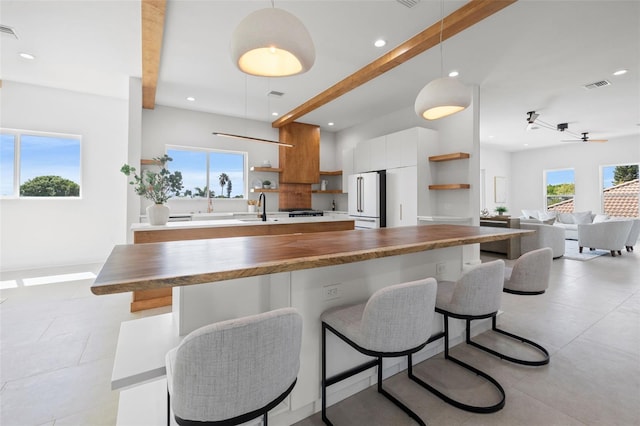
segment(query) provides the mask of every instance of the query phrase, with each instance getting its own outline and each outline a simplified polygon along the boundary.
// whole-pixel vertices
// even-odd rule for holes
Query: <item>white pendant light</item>
[[[428,120],[435,120],[461,111],[467,108],[471,102],[471,95],[470,90],[459,81],[452,77],[441,77],[430,82],[420,91],[416,99],[414,107],[417,115]],[[444,75],[442,44],[442,37],[444,17],[444,1],[441,1],[441,8],[440,49],[441,75]]]
[[[313,66],[315,59],[315,47],[308,31],[299,19],[290,13],[278,8],[269,8],[256,11],[244,18],[233,32],[231,40],[231,53],[233,61],[241,71],[251,75],[273,77],[288,76],[306,72]]]
[[[415,110],[417,115],[428,120],[436,120],[463,110],[470,105],[470,93],[469,89],[456,79],[451,77],[442,77],[429,82],[419,93],[415,102]]]

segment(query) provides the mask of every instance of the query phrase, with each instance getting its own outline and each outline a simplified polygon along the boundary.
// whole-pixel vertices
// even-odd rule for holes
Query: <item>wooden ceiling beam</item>
[[[142,35],[142,106],[146,109],[154,109],[162,46],[163,33],[166,11],[166,0],[141,0]]]
[[[439,21],[426,29],[324,91],[279,118],[272,123],[272,127],[279,128],[338,98],[348,92],[377,77],[433,47],[438,45],[440,41],[440,32],[441,22]],[[508,6],[516,2],[518,0],[472,0],[443,19],[442,41],[446,40],[451,37],[468,28]]]

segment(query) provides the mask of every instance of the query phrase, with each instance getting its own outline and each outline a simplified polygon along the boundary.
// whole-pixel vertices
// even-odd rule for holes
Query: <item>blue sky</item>
[[[238,195],[244,195],[245,184],[244,181],[244,158],[243,154],[172,149],[168,149],[167,154],[174,160],[169,162],[167,167],[171,170],[178,170],[182,172],[183,180],[184,190],[193,190],[197,187],[203,189],[206,184],[206,157],[210,154],[210,189],[214,191],[216,196],[221,195],[221,188],[219,184],[219,177],[221,173],[226,173],[229,177],[232,183],[232,188],[231,197]],[[223,190],[222,195],[226,196],[226,184]]]
[[[554,170],[546,172],[547,180],[547,184],[555,185],[565,183],[575,183],[574,173],[574,169],[565,169],[561,170]],[[614,170],[616,166],[607,166],[602,168],[603,172],[603,188],[607,188],[613,186],[614,174]]]
[[[20,155],[21,159],[20,180],[20,185],[37,176],[50,175],[60,176],[80,184],[80,175],[81,171],[80,164],[81,147],[79,139],[29,135],[23,134],[21,138]],[[0,139],[0,195],[13,195],[14,151],[14,134],[1,134]]]

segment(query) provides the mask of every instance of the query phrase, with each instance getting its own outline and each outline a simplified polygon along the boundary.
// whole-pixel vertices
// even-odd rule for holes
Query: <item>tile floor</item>
[[[399,374],[387,380],[386,386],[405,401],[430,425],[640,425],[640,251],[613,258],[607,255],[588,261],[554,259],[551,286],[546,294],[534,297],[503,294],[503,314],[499,319],[503,327],[536,340],[550,350],[553,358],[548,366],[533,368],[510,364],[462,344],[452,351],[458,357],[490,373],[502,383],[507,393],[506,408],[494,414],[473,414],[453,408]],[[0,290],[0,424],[4,426],[49,425],[115,425],[119,393],[110,390],[110,377],[120,321],[167,312],[164,308],[137,314],[129,313],[129,294],[94,297],[89,290],[91,279],[24,287],[22,279],[39,275],[44,271],[29,271],[18,274],[4,274],[0,281],[17,280],[18,287]],[[338,425],[411,425],[413,421],[370,388],[329,408],[329,417]],[[434,384],[443,377],[442,357],[435,357],[415,367],[417,374]],[[493,396],[491,392],[464,392],[464,385],[461,392],[475,402],[481,403]],[[50,274],[99,270],[98,264],[69,269],[45,271]],[[297,424],[302,426],[323,424],[317,414]],[[496,339],[489,332],[479,337],[487,341]],[[447,379],[468,380],[473,378],[447,375]]]

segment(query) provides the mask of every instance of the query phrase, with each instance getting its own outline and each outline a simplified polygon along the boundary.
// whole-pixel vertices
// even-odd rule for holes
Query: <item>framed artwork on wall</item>
[[[494,176],[494,203],[506,203],[506,177],[500,176]]]

